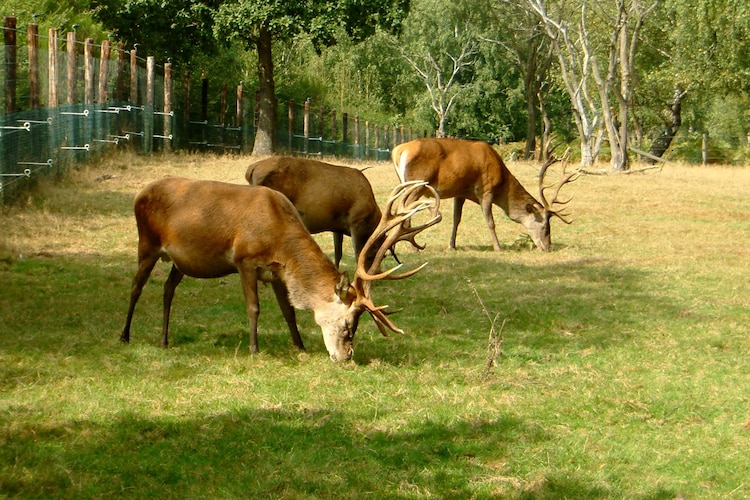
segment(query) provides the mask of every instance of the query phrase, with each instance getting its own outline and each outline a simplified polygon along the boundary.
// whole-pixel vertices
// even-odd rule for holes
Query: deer
[[[492,211],[493,204],[499,206],[511,220],[523,225],[536,247],[545,252],[551,250],[550,219],[555,216],[567,224],[571,223],[567,214],[552,208],[555,204],[564,205],[571,200],[559,201],[558,196],[563,185],[574,180],[578,171],[566,174],[564,168],[560,179],[554,186],[553,196],[548,200],[544,192],[551,187],[543,184],[547,169],[556,159],[545,162],[539,173],[539,194],[541,202],[537,201],[510,172],[497,152],[486,142],[444,138],[423,138],[398,145],[392,149],[392,160],[400,181],[423,180],[434,188],[441,198],[454,198],[453,224],[449,247],[455,250],[457,230],[462,217],[463,205],[467,199],[480,205],[490,233],[495,251],[500,251],[501,247],[495,229],[495,223]]]
[[[353,338],[364,310],[370,314],[383,335],[389,330],[403,333],[388,316],[387,306],[375,306],[371,296],[372,282],[384,279],[402,279],[413,275],[427,264],[397,274],[400,264],[385,271],[380,270],[387,249],[400,241],[413,241],[416,235],[440,220],[439,202],[410,201],[414,190],[423,189],[424,183],[405,183],[396,187],[387,202],[379,223],[363,248],[352,281],[346,273],[341,273],[317,244],[302,222],[293,204],[282,194],[269,188],[175,177],[167,177],[148,184],[135,196],[134,209],[138,235],[138,267],[133,280],[125,325],[120,337],[121,342],[128,343],[135,306],[154,267],[160,259],[173,263],[164,286],[161,346],[168,347],[169,319],[175,290],[185,275],[197,278],[217,278],[238,272],[243,290],[249,322],[251,354],[258,353],[258,321],[259,313],[258,282],[270,283],[295,345],[300,350],[305,350],[296,322],[295,308],[312,310],[331,360],[346,361],[353,357]],[[412,216],[426,210],[431,219],[412,227]],[[364,255],[372,251],[375,256],[371,264],[366,267]],[[387,246],[372,249],[378,241]]]
[[[381,210],[377,203],[370,183],[360,170],[343,166],[339,166],[315,160],[284,156],[275,156],[251,164],[247,169],[245,177],[249,184],[266,186],[283,193],[295,206],[305,226],[313,234],[328,231],[333,232],[334,250],[334,263],[338,267],[342,258],[343,235],[351,236],[355,257],[358,257],[365,243],[370,237],[377,226],[381,217]],[[371,254],[367,262],[371,264]]]

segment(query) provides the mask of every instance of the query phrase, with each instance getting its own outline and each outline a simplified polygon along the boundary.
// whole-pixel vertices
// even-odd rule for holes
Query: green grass
[[[248,354],[247,319],[237,276],[213,280],[185,279],[176,292],[169,350],[159,349],[162,286],[169,266],[159,263],[137,306],[130,345],[118,343],[136,262],[132,196],[147,181],[172,174],[241,182],[249,159],[185,156],[141,158],[122,155],[72,174],[61,186],[47,186],[23,208],[4,209],[0,225],[0,497],[271,498],[676,498],[746,498],[750,493],[750,364],[746,361],[750,346],[750,173],[749,169],[672,167],[642,175],[581,178],[565,190],[573,195],[574,224],[553,223],[554,253],[530,251],[519,227],[496,210],[498,234],[506,250],[495,254],[478,208],[467,204],[456,251],[447,251],[452,203],[442,205],[445,221],[421,235],[428,248],[419,255],[404,246],[399,255],[411,266],[426,260],[431,264],[412,279],[375,284],[374,300],[404,309],[393,318],[407,333],[383,338],[368,317],[360,324],[353,363],[332,364],[310,312],[298,313],[307,353],[296,353],[269,286],[261,288],[260,355]],[[491,315],[505,322],[501,356],[485,377],[490,323],[474,291]],[[382,201],[396,180],[390,165],[380,164],[366,171]],[[528,187],[535,170],[526,163],[508,165]],[[330,253],[331,237],[323,234],[316,239]],[[346,247],[345,267],[352,268],[351,249]],[[117,175],[115,179],[96,181],[104,173]]]

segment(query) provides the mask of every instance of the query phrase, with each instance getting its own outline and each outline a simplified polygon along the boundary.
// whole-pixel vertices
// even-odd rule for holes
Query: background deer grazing
[[[523,225],[537,247],[544,251],[551,251],[550,220],[554,215],[569,224],[565,215],[552,208],[555,203],[566,204],[557,200],[561,186],[572,180],[577,172],[566,175],[564,169],[560,180],[554,187],[554,196],[548,201],[545,196],[543,184],[549,162],[542,167],[539,178],[540,203],[530,194],[509,171],[496,151],[488,143],[453,139],[433,139],[425,138],[397,145],[392,152],[392,158],[397,174],[402,182],[409,180],[424,180],[435,189],[441,198],[454,198],[454,213],[450,248],[455,249],[457,229],[461,219],[464,202],[468,199],[480,205],[492,238],[494,250],[499,252],[500,246],[495,230],[495,224],[492,212],[492,204],[497,205],[514,221]]]
[[[388,247],[373,250],[376,256],[369,268],[365,268],[364,258],[359,259],[354,281],[350,283],[347,274],[339,272],[302,224],[295,208],[283,194],[267,188],[179,178],[166,178],[147,185],[135,198],[135,214],[138,231],[138,269],[133,280],[129,308],[120,340],[129,343],[131,323],[135,306],[154,266],[160,258],[174,263],[164,286],[164,310],[161,345],[167,347],[170,310],[175,289],[185,275],[200,278],[215,278],[237,272],[240,276],[249,318],[251,353],[258,353],[257,324],[259,312],[258,281],[270,282],[295,344],[300,350],[304,348],[296,323],[294,308],[313,309],[315,320],[322,330],[325,344],[332,361],[349,360],[353,353],[353,339],[361,313],[368,311],[384,335],[387,328],[400,331],[386,315],[384,308],[373,304],[370,293],[373,280],[398,279],[413,275],[421,268],[395,275],[395,268],[382,273],[377,272]],[[388,202],[380,223],[363,251],[367,251],[380,239],[390,246],[401,240],[413,241],[414,235],[439,221],[438,202],[405,202],[416,189],[423,189],[424,184],[411,183],[397,187]],[[411,228],[412,215],[429,208],[431,220]]]
[[[280,156],[265,159],[250,165],[245,174],[246,180],[252,185],[262,185],[281,192],[295,205],[304,224],[312,234],[331,230],[334,234],[334,263],[338,267],[342,256],[343,236],[347,235],[351,237],[355,255],[359,255],[365,243],[371,236],[381,217],[381,211],[376,201],[370,184],[366,177],[357,169],[306,159]],[[372,263],[372,254],[368,258],[368,264]]]

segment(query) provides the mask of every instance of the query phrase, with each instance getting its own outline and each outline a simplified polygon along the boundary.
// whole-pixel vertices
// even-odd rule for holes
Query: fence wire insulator
[[[18,122],[21,122],[33,124],[45,124],[52,125],[53,121],[52,117],[50,117],[45,120],[18,120]]]
[[[129,142],[130,138],[130,134],[127,134],[123,135],[112,135],[111,137],[115,139],[128,140]]]
[[[68,150],[82,150],[89,151],[90,149],[90,144],[86,144],[83,146],[63,146],[59,149]]]
[[[31,170],[27,168],[22,172],[20,173],[0,173],[0,177],[25,177],[30,178],[31,174]]]
[[[103,109],[95,110],[96,112],[101,113],[115,114],[119,114],[120,109],[118,108],[109,108],[107,109]]]
[[[45,162],[20,162],[16,163],[19,165],[40,166],[46,166],[52,168],[53,164],[53,159],[49,159]]]
[[[61,115],[84,116],[87,117],[89,116],[89,111],[90,110],[86,109],[82,112],[60,112]]]
[[[94,142],[103,143],[118,144],[119,140],[116,138],[114,139],[93,139]]]
[[[29,121],[25,121],[24,120],[23,125],[17,126],[1,126],[0,128],[8,130],[23,130],[30,131],[31,129],[31,122]]]
[[[154,114],[157,115],[168,116],[172,117],[174,116],[174,112],[173,111],[167,112],[159,112],[155,111]]]
[[[154,134],[153,137],[156,138],[171,140],[173,139],[173,138],[172,134],[166,135],[168,136],[162,135],[158,135]]]
[[[144,132],[138,132],[128,131],[130,132],[126,132],[127,137],[128,136],[132,135],[142,137],[144,136]]]

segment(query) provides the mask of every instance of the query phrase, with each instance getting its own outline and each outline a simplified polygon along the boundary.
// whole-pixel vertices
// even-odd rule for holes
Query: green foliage
[[[107,38],[107,30],[91,16],[88,0],[4,0],[2,11],[2,16],[15,16],[17,20],[17,29],[25,30],[28,23],[35,23],[39,25],[39,32],[40,36],[47,36],[49,28],[56,28],[61,33],[74,30],[78,33],[79,40],[90,37],[98,41]]]
[[[166,2],[158,0],[95,0],[91,2],[94,16],[120,40],[130,46],[138,44],[139,52],[154,56],[158,61],[172,60],[176,64],[186,64],[200,54],[211,54],[216,50],[216,44],[211,30],[214,9],[221,3],[217,0],[196,1],[192,0],[182,0]]]

